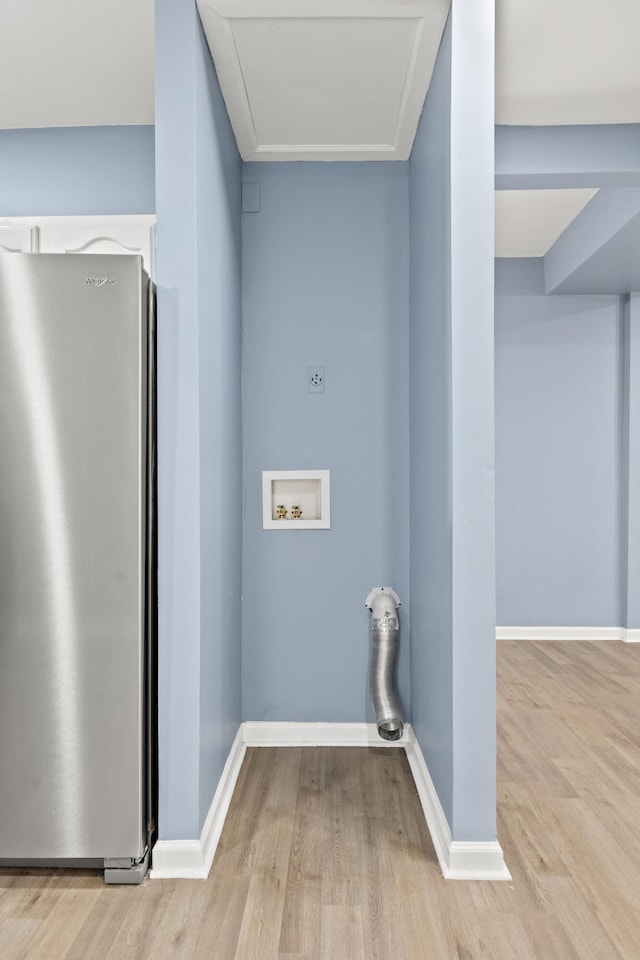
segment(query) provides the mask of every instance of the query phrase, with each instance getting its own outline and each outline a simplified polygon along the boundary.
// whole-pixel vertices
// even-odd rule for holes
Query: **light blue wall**
[[[25,216],[135,214],[149,214],[155,212],[154,126],[111,126],[0,130],[0,217]]]
[[[410,550],[412,701],[413,724],[443,808],[451,825],[453,805],[453,651],[452,636],[453,598],[451,520],[452,509],[451,450],[451,256],[450,252],[451,190],[451,27],[448,23],[410,159],[410,195],[411,251],[410,274],[411,307],[410,504],[411,517]]]
[[[242,522],[240,509],[229,509],[229,504],[240,502],[242,483],[241,358],[240,248],[242,167],[204,35],[198,31],[196,126],[198,130],[196,160],[198,186],[197,209],[200,454],[200,538],[201,650],[200,673],[200,824],[204,822],[240,721],[241,665]]]
[[[240,572],[241,530],[238,512],[229,509],[241,490],[239,360],[239,237],[241,166],[194,5],[180,0],[156,0],[156,119],[158,336],[159,368],[159,700],[160,836],[164,839],[198,838],[240,719]]]
[[[493,353],[493,3],[459,0],[453,5],[410,161],[411,259],[411,613],[412,706],[415,730],[455,840],[495,840],[495,655]]]
[[[243,718],[248,720],[355,721],[372,720],[368,691],[368,615],[363,603],[373,585],[392,585],[402,598],[399,687],[405,711],[409,716],[408,466],[408,172],[406,164],[305,164],[245,164],[245,184],[260,184],[260,212],[243,214],[243,319],[244,511]],[[332,529],[316,531],[266,531],[262,529],[261,470],[330,469]],[[307,366],[324,365],[327,385],[323,394],[307,393]],[[231,511],[241,508],[236,497],[225,506]]]
[[[504,626],[613,626],[620,623],[620,544],[622,304],[618,296],[543,296],[540,261],[497,261],[495,330],[496,346],[496,474],[497,622]],[[524,263],[530,272],[529,283],[524,279]]]
[[[623,556],[622,613],[622,625],[633,630],[640,630],[640,293],[632,293],[625,298],[624,309],[624,338],[623,408],[622,497],[623,536],[622,549]]]
[[[625,187],[640,186],[640,124],[608,124],[604,125],[535,126],[499,126],[495,127],[496,173],[495,180],[497,189],[571,188],[580,187]]]
[[[454,796],[451,829],[454,840],[494,840],[496,835],[495,563],[494,348],[493,322],[494,292],[494,0],[455,0],[452,6],[451,175],[452,456],[453,669]]]
[[[640,284],[640,267],[637,252],[640,246],[640,187],[627,188],[600,189],[556,241],[544,257],[545,292],[555,294],[625,294]]]

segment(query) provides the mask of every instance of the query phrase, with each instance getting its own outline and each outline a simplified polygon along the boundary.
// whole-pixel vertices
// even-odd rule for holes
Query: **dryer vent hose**
[[[371,612],[370,631],[371,646],[370,691],[379,736],[388,741],[399,740],[403,734],[402,712],[395,685],[399,627],[397,608],[400,604],[399,596],[390,588],[380,587],[373,589],[364,603]]]

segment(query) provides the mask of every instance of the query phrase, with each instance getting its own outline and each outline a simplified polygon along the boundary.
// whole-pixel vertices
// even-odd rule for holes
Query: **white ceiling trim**
[[[246,0],[198,0],[198,6],[240,152],[244,160],[406,160],[409,156],[446,21],[450,0]]]

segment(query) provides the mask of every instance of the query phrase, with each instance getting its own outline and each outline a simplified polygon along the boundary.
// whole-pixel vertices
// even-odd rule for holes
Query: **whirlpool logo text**
[[[116,281],[116,277],[85,277],[86,284],[97,288],[105,286],[111,286],[115,285]]]

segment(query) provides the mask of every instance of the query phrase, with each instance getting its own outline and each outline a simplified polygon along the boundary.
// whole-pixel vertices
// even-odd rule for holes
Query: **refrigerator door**
[[[0,257],[0,859],[90,859],[140,857],[145,847],[144,700],[145,619],[146,329],[147,279],[136,256],[22,255]]]

